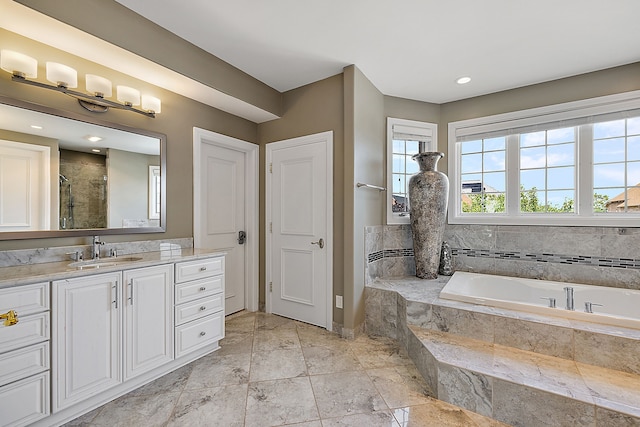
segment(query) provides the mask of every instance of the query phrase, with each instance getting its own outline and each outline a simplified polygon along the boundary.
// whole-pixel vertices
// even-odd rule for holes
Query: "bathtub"
[[[463,272],[455,272],[440,294],[440,298],[482,305],[530,312],[629,328],[640,329],[640,291],[616,288],[501,276]],[[574,310],[566,310],[566,287],[574,288]],[[557,308],[549,308],[549,298],[555,298]],[[592,305],[592,313],[585,312],[585,303]]]

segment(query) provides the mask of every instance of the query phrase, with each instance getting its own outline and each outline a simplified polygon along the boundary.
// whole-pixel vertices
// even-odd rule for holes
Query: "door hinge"
[[[272,173],[273,173],[273,165],[271,162],[269,165],[269,172]]]
[[[272,233],[272,222],[270,222],[269,229],[270,233]]]
[[[273,290],[273,286],[272,282],[269,282],[269,291],[272,292]]]

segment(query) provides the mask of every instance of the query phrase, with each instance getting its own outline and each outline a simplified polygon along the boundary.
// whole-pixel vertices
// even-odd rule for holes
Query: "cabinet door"
[[[121,382],[120,347],[121,327],[120,314],[121,300],[120,290],[121,272],[114,272],[53,282],[53,332],[52,341],[53,367],[58,371],[53,377],[53,407],[55,411],[97,394]]]
[[[125,379],[129,379],[173,360],[173,291],[173,265],[163,265],[153,267],[124,271],[125,319]]]

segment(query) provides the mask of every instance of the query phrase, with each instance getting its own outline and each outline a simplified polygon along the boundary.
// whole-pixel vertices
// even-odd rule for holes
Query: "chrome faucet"
[[[574,309],[574,288],[572,287],[564,287],[565,294],[566,298],[566,307],[565,305],[566,310],[570,310],[573,311]]]
[[[100,246],[105,244],[105,242],[100,241],[100,237],[98,236],[93,236],[92,245],[92,260],[96,260],[100,259]]]
[[[603,306],[605,305],[601,304],[590,302],[585,302],[585,312],[588,313],[593,313],[593,306]]]

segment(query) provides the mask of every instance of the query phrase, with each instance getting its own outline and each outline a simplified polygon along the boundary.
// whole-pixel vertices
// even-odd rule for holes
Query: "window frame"
[[[419,137],[425,139],[405,139],[408,140],[418,140],[426,143],[426,151],[436,151],[438,138],[438,125],[433,123],[404,119],[387,117],[387,145],[386,192],[386,217],[388,225],[409,224],[410,218],[408,213],[403,213],[393,212],[392,208],[393,186],[393,156],[394,126],[398,126],[407,129],[413,129],[412,133]]]
[[[640,91],[628,92],[566,103],[448,123],[448,168],[450,185],[448,219],[449,224],[526,225],[571,226],[637,227],[640,220],[640,214],[631,212],[619,213],[593,213],[593,124],[623,118],[626,112],[640,109]],[[543,130],[545,125],[567,122],[566,127],[577,127],[575,170],[575,195],[574,205],[577,213],[519,213],[520,166],[519,161],[519,145],[510,141],[515,134],[526,133],[527,128],[536,128]],[[498,214],[481,213],[477,214],[461,213],[461,159],[460,140],[465,139],[469,140],[476,135],[501,134],[507,136],[506,159],[506,212]],[[640,115],[637,111],[633,111],[634,117]]]

